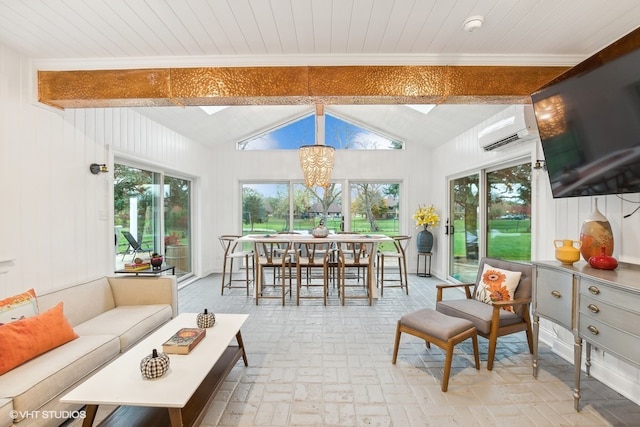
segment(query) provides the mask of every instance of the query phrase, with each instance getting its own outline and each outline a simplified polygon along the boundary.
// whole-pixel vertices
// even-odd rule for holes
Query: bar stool
[[[406,294],[409,295],[408,286],[408,280],[406,258],[406,253],[411,236],[405,235],[400,235],[396,236],[392,236],[394,245],[395,251],[378,251],[377,256],[377,262],[376,277],[380,287],[380,295],[383,296],[385,277],[385,259],[393,259],[397,260],[398,266],[398,278],[386,278],[386,282],[398,282],[398,285],[387,285],[387,287],[396,287],[405,288]]]
[[[282,305],[285,305],[286,287],[286,281],[289,280],[289,295],[292,295],[292,266],[294,262],[291,243],[285,243],[283,248],[281,244],[274,242],[264,243],[257,243],[255,249],[258,253],[255,296],[256,294],[256,305],[258,305],[260,299],[281,299]],[[266,283],[265,269],[273,269],[273,288],[281,287],[281,294],[265,293]]]
[[[374,244],[373,242],[366,242],[339,242],[337,245],[337,257],[338,273],[339,289],[342,305],[345,305],[345,299],[367,299],[370,305],[372,305],[372,280],[370,272],[370,266]],[[365,294],[353,292],[348,295],[346,292],[347,287],[354,287],[346,285],[346,269],[364,269],[364,280]],[[359,280],[359,272],[358,274],[358,282]]]
[[[236,251],[238,244],[237,239],[241,237],[240,235],[222,235],[218,237],[224,251],[221,287],[221,295],[224,295],[225,288],[229,289],[234,288],[246,288],[247,297],[249,294],[249,284],[254,281],[255,269],[254,255],[252,250],[244,251],[240,250]],[[234,260],[238,260],[242,261],[244,257],[245,272],[247,276],[243,279],[233,279],[233,272]],[[234,286],[232,282],[245,282],[244,286]],[[229,269],[228,282],[226,272],[227,264],[229,264]],[[251,279],[250,276],[250,269],[251,271]]]
[[[323,299],[323,305],[327,305],[327,298],[329,285],[329,271],[331,267],[329,262],[331,255],[331,243],[324,242],[322,243],[294,243],[294,252],[296,259],[296,265],[297,273],[296,277],[297,287],[296,304],[300,305],[300,299]],[[322,284],[313,281],[313,269],[322,271]],[[313,291],[312,287],[322,287],[322,294]],[[303,284],[303,269],[305,278],[306,283]],[[303,293],[303,287],[305,288]]]

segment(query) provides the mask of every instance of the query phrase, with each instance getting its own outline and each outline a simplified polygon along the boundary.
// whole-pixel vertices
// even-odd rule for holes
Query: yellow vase
[[[554,246],[556,247],[555,254],[556,259],[560,261],[563,265],[571,265],[579,260],[581,255],[580,250],[582,245],[580,241],[576,241],[567,239],[565,240],[554,240]]]

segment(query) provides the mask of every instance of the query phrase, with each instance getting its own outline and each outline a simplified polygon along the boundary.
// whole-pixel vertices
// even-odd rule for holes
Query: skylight
[[[209,115],[212,115],[229,107],[227,106],[199,106],[203,111]]]
[[[437,105],[433,104],[405,104],[406,106],[426,115],[427,114]]]

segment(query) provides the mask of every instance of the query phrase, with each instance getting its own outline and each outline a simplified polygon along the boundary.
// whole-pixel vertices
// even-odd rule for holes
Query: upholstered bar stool
[[[224,251],[223,260],[222,280],[221,285],[221,295],[224,295],[225,288],[229,289],[234,288],[246,288],[247,297],[249,292],[250,283],[254,281],[255,270],[254,261],[254,255],[252,250],[246,251],[238,250],[238,244],[237,239],[242,236],[237,235],[222,235],[218,237]],[[234,260],[241,262],[244,260],[245,274],[245,279],[234,279]],[[234,286],[233,282],[244,282],[244,286]],[[229,265],[228,276],[227,280],[227,265]]]
[[[392,363],[396,364],[399,345],[402,332],[424,339],[427,347],[432,343],[444,350],[446,354],[444,373],[441,388],[443,392],[447,392],[453,354],[454,346],[468,338],[472,339],[475,363],[475,368],[479,370],[479,362],[477,332],[473,322],[464,319],[448,316],[428,308],[416,311],[403,316],[398,320]]]

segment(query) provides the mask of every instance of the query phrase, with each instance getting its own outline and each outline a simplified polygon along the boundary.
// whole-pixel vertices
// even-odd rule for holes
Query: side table
[[[417,277],[431,277],[431,264],[432,252],[418,252],[417,263]],[[421,259],[423,259],[423,266],[422,273],[420,270]]]
[[[135,276],[142,275],[158,275],[164,273],[162,272],[171,271],[171,275],[175,275],[175,266],[169,265],[163,265],[158,269],[150,268],[142,270],[132,270],[122,269],[114,271],[115,274],[135,274]]]

